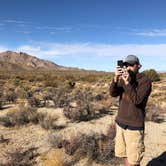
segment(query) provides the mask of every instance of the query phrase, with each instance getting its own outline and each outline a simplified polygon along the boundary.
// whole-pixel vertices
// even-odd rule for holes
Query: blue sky
[[[0,0],[0,52],[7,50],[22,51],[38,57],[44,59],[50,60],[60,65],[90,69],[109,71],[114,71],[117,59],[124,59],[129,54],[134,54],[138,56],[143,66],[142,70],[152,68],[161,71],[166,71],[165,63],[166,61],[166,0],[83,0]]]

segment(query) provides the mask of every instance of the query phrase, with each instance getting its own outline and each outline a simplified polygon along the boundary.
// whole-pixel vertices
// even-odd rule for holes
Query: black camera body
[[[122,69],[124,67],[124,63],[123,60],[118,60],[117,62],[117,66],[121,67]]]

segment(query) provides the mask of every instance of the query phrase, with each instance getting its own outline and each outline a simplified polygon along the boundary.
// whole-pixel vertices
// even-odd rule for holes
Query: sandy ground
[[[151,122],[146,122],[145,137],[145,155],[143,159],[141,164],[142,166],[146,166],[146,164],[154,158],[155,158],[161,155],[162,153],[166,151],[166,122],[161,123],[159,124]]]
[[[5,163],[6,161],[4,155],[5,157],[6,152],[12,152],[16,147],[22,149],[26,149],[30,147],[36,147],[39,149],[37,150],[40,154],[45,153],[47,153],[50,149],[50,147],[48,141],[48,136],[49,132],[48,131],[44,129],[39,125],[28,124],[20,127],[8,128],[4,127],[0,125],[0,136],[3,135],[5,139],[6,139],[10,140],[6,143],[0,143],[0,164]],[[57,131],[57,134],[60,134],[65,138],[69,139],[75,135],[79,132],[89,134],[93,132],[101,133],[105,133],[107,130],[108,126],[114,122],[114,116],[110,115],[107,115],[98,119],[93,120],[86,122],[74,123],[66,122],[66,120],[62,115],[62,109],[60,109],[56,110],[51,108],[50,109],[42,108],[49,112],[49,111],[53,114],[58,114],[59,119],[58,120],[60,125],[61,123],[66,125],[67,126],[63,129]],[[145,138],[145,146],[146,148],[144,157],[142,161],[141,166],[146,166],[148,162],[152,160],[153,158],[157,157],[162,153],[166,151],[166,122],[159,123],[147,122],[146,121]],[[75,166],[89,166],[86,159],[79,161]],[[89,165],[95,166],[99,166],[99,165],[92,163]],[[0,112],[0,116],[4,116],[4,112]],[[37,164],[40,165],[44,165],[42,164]],[[41,110],[39,111],[43,111],[45,110]]]

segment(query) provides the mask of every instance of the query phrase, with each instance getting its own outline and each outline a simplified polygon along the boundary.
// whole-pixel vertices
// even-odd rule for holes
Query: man
[[[151,82],[149,78],[144,74],[139,72],[141,65],[138,58],[134,55],[129,55],[125,58],[124,63],[125,69],[117,66],[115,73],[115,75],[110,87],[110,96],[115,97],[120,96],[119,101],[119,107],[118,112],[116,118],[116,126],[115,149],[115,154],[117,157],[121,157],[125,158],[125,166],[139,166],[140,162],[143,157],[144,147],[144,127],[145,111],[145,107],[149,96],[151,92]]]

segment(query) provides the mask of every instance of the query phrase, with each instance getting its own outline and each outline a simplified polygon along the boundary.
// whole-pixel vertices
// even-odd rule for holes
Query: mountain
[[[31,70],[35,69],[44,70],[66,70],[73,69],[67,67],[61,66],[49,61],[40,59],[34,56],[29,55],[23,52],[19,52],[19,53],[11,51],[8,51],[0,53],[0,69],[13,70]]]

